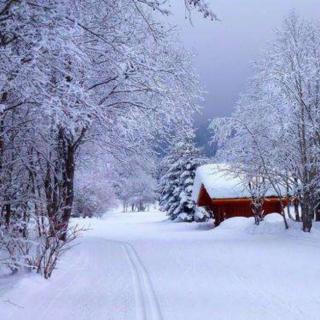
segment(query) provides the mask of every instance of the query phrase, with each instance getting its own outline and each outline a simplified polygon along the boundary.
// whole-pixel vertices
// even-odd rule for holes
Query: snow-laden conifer
[[[195,217],[194,217],[196,206],[191,196],[195,175],[196,168],[204,161],[200,150],[196,147],[194,142],[195,136],[193,131],[190,129],[183,134],[180,134],[174,141],[167,155],[162,161],[162,175],[159,182],[160,204],[160,208],[167,213],[172,220],[185,221],[189,222],[194,221]]]

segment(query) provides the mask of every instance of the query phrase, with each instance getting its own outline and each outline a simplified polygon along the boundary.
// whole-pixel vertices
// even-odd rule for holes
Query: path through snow
[[[275,216],[270,216],[260,227],[254,226],[252,219],[236,218],[227,221],[212,231],[210,224],[186,224],[169,222],[161,212],[127,214],[113,213],[105,216],[102,220],[76,220],[82,224],[90,224],[92,229],[83,236],[78,245],[68,252],[63,258],[52,278],[48,282],[35,275],[29,275],[20,280],[0,278],[0,320],[7,320],[150,320],[209,320],[214,319],[225,320],[256,320],[319,319],[320,309],[319,281],[320,277],[320,232],[315,228],[312,234],[304,234],[294,226],[288,231],[283,230],[282,222]]]

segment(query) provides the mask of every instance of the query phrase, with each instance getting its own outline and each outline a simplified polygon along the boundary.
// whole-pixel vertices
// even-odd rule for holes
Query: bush
[[[2,261],[12,272],[16,272],[21,269],[34,270],[48,279],[51,275],[61,255],[69,248],[72,241],[76,239],[79,234],[82,230],[76,227],[59,228],[55,229],[52,222],[47,215],[37,212],[29,212],[27,222],[25,216],[14,213],[8,224],[0,218],[0,249],[4,255]]]
[[[212,218],[212,214],[209,211],[202,207],[196,207],[195,211],[194,218],[196,222],[205,222]]]

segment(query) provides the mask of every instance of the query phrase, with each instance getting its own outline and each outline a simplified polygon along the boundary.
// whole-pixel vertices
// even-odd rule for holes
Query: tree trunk
[[[299,204],[299,201],[296,197],[293,201],[295,216],[295,220],[298,222],[300,222]]]
[[[72,211],[74,196],[74,176],[75,170],[74,153],[74,149],[72,145],[68,144],[65,149],[65,153],[64,166],[65,164],[64,173],[64,187],[63,212],[61,222],[61,240],[65,241],[66,239],[68,226]]]
[[[281,209],[281,215],[282,215],[285,226],[286,231],[288,228],[289,230],[289,227],[287,219],[285,214],[285,210],[284,210],[285,208],[282,201],[280,199]]]
[[[303,222],[302,230],[305,232],[310,232],[312,228],[312,224],[313,216],[314,214],[309,202],[310,201],[305,201],[308,199],[304,199],[304,201],[302,204],[301,203],[302,213],[302,224]]]
[[[291,212],[290,202],[287,207],[288,216],[291,220],[295,220],[292,215]]]
[[[256,226],[257,224],[258,226],[263,219],[263,204],[261,200],[259,199],[253,199],[251,205],[251,210],[254,216]]]
[[[4,153],[4,116],[3,112],[1,112],[0,117],[0,192],[3,192],[4,185],[3,182],[3,173]],[[7,94],[8,93],[4,92],[1,97],[1,99],[0,101],[2,104],[6,102],[7,98]],[[4,209],[3,204],[0,204],[1,208],[1,216],[4,211]]]
[[[320,221],[320,206],[318,206],[316,210],[315,219],[315,221],[318,221],[316,222]]]

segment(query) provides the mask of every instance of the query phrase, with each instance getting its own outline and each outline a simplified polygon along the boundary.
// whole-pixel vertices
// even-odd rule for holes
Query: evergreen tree
[[[196,207],[195,203],[192,199],[192,190],[195,176],[195,172],[197,168],[203,161],[200,150],[195,145],[194,141],[195,135],[193,130],[188,130],[183,137],[180,136],[175,139],[171,147],[167,156],[161,162],[161,176],[158,190],[160,194],[160,209],[168,214],[172,220],[185,221],[189,222],[194,221],[194,216]]]

